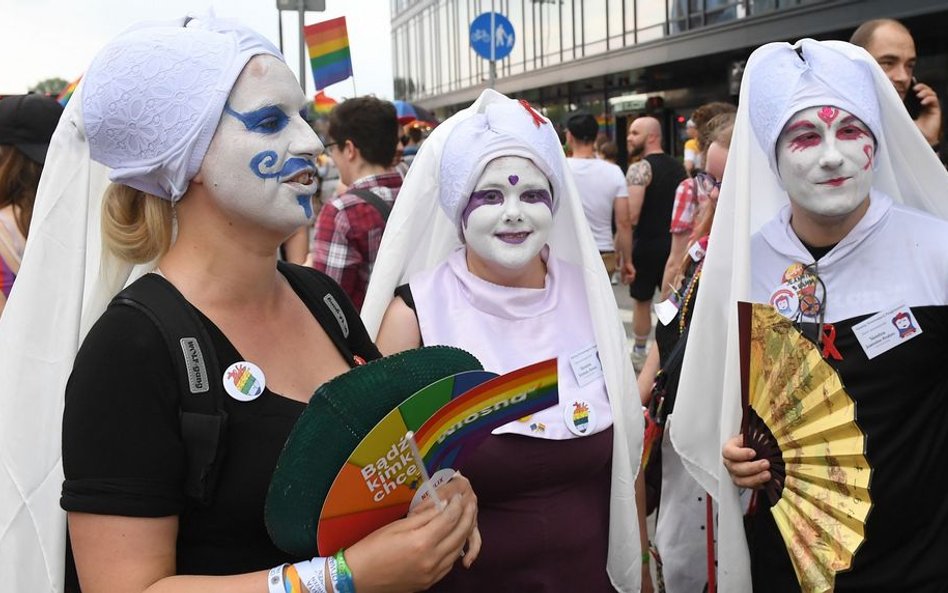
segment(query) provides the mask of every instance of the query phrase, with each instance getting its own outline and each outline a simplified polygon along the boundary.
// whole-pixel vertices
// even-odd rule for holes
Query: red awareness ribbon
[[[823,347],[822,354],[823,358],[832,358],[835,360],[842,360],[842,357],[835,345],[836,333],[836,327],[832,324],[825,324],[823,327]]]
[[[357,366],[361,366],[366,364],[366,363],[365,359],[358,355],[353,355],[353,360],[356,365]]]
[[[534,110],[534,109],[525,99],[520,99],[519,103],[526,109],[533,119],[535,124],[538,128],[546,122],[540,114]]]

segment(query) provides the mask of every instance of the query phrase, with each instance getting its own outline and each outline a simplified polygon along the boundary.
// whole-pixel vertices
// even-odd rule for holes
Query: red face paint
[[[827,126],[831,125],[834,120],[838,117],[839,113],[839,109],[832,107],[828,106],[824,106],[818,111],[817,115]]]
[[[796,152],[810,148],[819,145],[821,141],[820,135],[814,132],[808,132],[797,137],[790,141],[789,145],[791,152]]]

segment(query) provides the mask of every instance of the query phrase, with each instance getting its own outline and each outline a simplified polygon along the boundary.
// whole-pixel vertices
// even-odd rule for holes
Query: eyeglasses
[[[715,179],[714,176],[706,172],[700,172],[695,177],[695,184],[699,192],[709,197],[711,193],[715,188],[720,189],[722,182]]]
[[[331,148],[331,147],[339,145],[338,141],[331,141],[323,144],[324,150],[325,153],[329,153]]]

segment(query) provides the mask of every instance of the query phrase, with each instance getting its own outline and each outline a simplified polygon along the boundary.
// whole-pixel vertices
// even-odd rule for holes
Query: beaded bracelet
[[[335,593],[355,593],[355,588],[352,573],[345,559],[344,554],[345,549],[341,548],[333,557],[335,561],[337,570],[335,578],[333,580],[333,586],[335,589]]]

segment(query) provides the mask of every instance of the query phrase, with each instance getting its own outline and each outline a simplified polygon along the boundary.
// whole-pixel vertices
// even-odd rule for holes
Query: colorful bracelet
[[[646,551],[642,553],[642,562],[643,566],[648,566],[650,562],[650,552]]]
[[[333,579],[333,586],[336,593],[355,593],[355,588],[352,573],[345,559],[344,554],[345,549],[341,548],[333,557],[337,569],[335,577]]]

